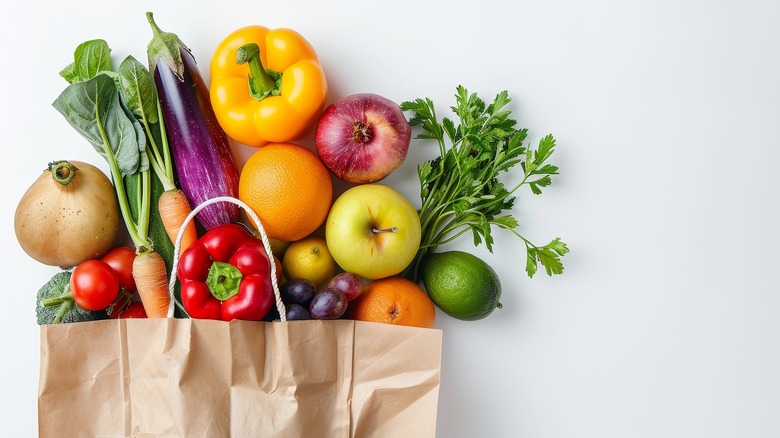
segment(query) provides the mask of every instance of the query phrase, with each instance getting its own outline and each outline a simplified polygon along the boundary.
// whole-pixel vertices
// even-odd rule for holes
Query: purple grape
[[[280,295],[284,304],[298,304],[307,308],[316,292],[316,286],[310,281],[306,279],[290,279],[279,287]]]
[[[309,309],[312,318],[317,319],[336,319],[342,316],[345,312],[348,305],[348,301],[344,293],[336,289],[327,287],[316,293],[310,304]]]
[[[280,315],[277,308],[276,307],[275,303],[274,303],[269,310],[267,314],[261,321],[272,322],[280,319]]]
[[[334,288],[342,292],[346,296],[348,301],[352,301],[356,298],[363,292],[364,284],[363,278],[356,274],[347,272],[343,272],[333,277],[328,283],[326,287]]]
[[[312,319],[310,312],[304,307],[299,304],[292,303],[286,306],[286,314],[287,320],[308,320]]]

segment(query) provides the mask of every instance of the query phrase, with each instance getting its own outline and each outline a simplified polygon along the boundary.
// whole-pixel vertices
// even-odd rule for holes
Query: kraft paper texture
[[[435,436],[440,375],[442,331],[347,320],[267,322],[193,320],[183,319],[127,319],[41,326],[41,357],[38,407],[40,437],[425,437]]]

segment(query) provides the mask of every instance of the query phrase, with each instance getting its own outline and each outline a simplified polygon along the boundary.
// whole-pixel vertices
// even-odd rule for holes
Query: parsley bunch
[[[521,186],[527,186],[537,195],[552,182],[552,175],[558,174],[558,167],[547,163],[555,148],[555,140],[551,134],[543,138],[535,150],[525,145],[528,130],[516,128],[517,121],[510,118],[511,111],[505,108],[511,102],[507,90],[498,94],[492,104],[486,106],[476,93],[470,93],[460,85],[455,95],[456,105],[451,108],[460,120],[458,125],[448,118],[437,119],[433,102],[426,98],[403,102],[400,108],[413,113],[409,120],[410,124],[423,128],[416,138],[437,140],[441,155],[418,166],[422,204],[419,211],[422,229],[421,245],[415,258],[403,274],[417,282],[421,276],[420,267],[425,255],[435,252],[439,246],[454,240],[468,231],[472,232],[475,247],[484,242],[488,250],[492,252],[492,226],[509,230],[523,241],[526,247],[526,273],[532,278],[540,262],[548,275],[561,274],[564,268],[560,258],[569,251],[565,243],[558,238],[543,246],[535,245],[516,231],[520,223],[508,211],[512,210],[515,199],[514,194]],[[518,163],[523,174],[522,181],[508,189],[499,179],[499,174],[510,171]]]

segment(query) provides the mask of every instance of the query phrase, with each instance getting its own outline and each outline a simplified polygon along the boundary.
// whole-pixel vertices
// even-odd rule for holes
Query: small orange
[[[283,273],[282,264],[280,260],[277,256],[274,255],[273,257],[275,265],[276,276],[277,280],[277,285],[283,284],[282,283],[283,277]]]
[[[350,303],[348,318],[358,320],[428,328],[434,328],[436,315],[434,304],[425,291],[415,283],[402,277],[390,277],[373,281],[367,284],[362,294]]]
[[[239,181],[239,199],[246,203],[259,217],[268,237],[290,242],[298,240],[310,234],[320,226],[326,218],[332,202],[333,190],[331,178],[327,169],[316,154],[307,148],[293,143],[272,143],[262,147],[252,154],[243,166]]]

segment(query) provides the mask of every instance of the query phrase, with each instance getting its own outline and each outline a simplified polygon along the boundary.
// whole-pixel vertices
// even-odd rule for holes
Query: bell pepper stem
[[[260,47],[255,43],[247,43],[239,48],[236,53],[236,60],[237,64],[243,64],[248,63],[250,71],[249,78],[249,85],[251,94],[259,101],[264,97],[270,95],[276,87],[276,80],[264,67],[260,58]]]
[[[210,267],[206,283],[212,295],[220,301],[224,301],[233,296],[238,294],[241,281],[243,276],[239,270],[235,266],[222,262],[214,262]]]

